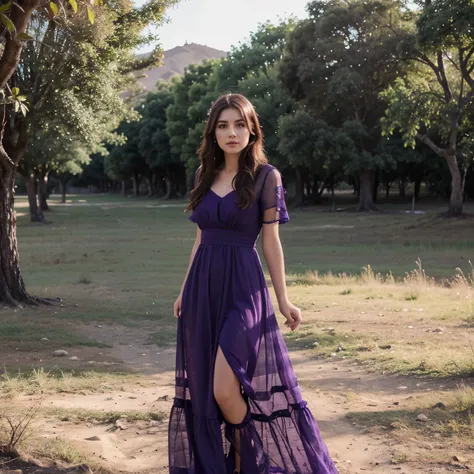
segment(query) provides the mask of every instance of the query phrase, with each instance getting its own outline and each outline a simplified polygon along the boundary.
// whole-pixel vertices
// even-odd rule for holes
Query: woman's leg
[[[220,347],[219,346],[215,362],[214,383],[214,396],[226,421],[232,424],[238,424],[242,423],[246,416],[247,412],[247,405],[241,394],[240,382],[229,365]],[[240,470],[240,433],[237,429],[235,435],[236,463],[235,469],[238,473]]]

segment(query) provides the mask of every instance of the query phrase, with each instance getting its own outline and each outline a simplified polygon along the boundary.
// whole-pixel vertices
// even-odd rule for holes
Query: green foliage
[[[171,149],[169,136],[166,130],[166,112],[173,102],[173,97],[171,94],[169,84],[159,84],[158,91],[150,94],[140,108],[142,117],[139,123],[139,133],[138,152],[145,158],[146,162],[151,169],[164,168],[178,161],[176,155],[172,154]]]
[[[277,165],[283,170],[290,165],[291,153],[282,153],[279,147],[280,138],[278,134],[279,130],[279,119],[295,111],[297,106],[295,102],[290,96],[278,79],[278,73],[275,66],[265,71],[260,70],[239,82],[239,89],[245,93],[251,100],[257,110],[265,137],[265,149],[272,162]]]
[[[134,57],[134,49],[143,45],[155,37],[142,37],[142,31],[161,20],[167,1],[150,1],[137,9],[124,0],[112,4],[106,3],[95,6],[98,16],[92,15],[92,9],[75,15],[51,19],[38,12],[34,14],[28,30],[36,42],[27,43],[18,69],[12,81],[21,90],[27,91],[29,104],[33,111],[24,118],[12,115],[10,134],[18,130],[27,135],[24,139],[29,141],[20,169],[25,174],[44,173],[50,170],[75,174],[90,160],[86,156],[96,153],[107,153],[104,142],[117,143],[121,139],[114,131],[122,119],[133,120],[136,116],[129,104],[120,97],[123,90],[131,86],[136,80],[128,71],[137,68]],[[71,1],[71,9],[76,10],[77,4]]]
[[[227,58],[215,72],[215,88],[218,93],[231,92],[244,92],[239,82],[262,72],[265,76],[281,58],[282,54],[288,34],[295,26],[295,21],[291,19],[275,25],[268,22],[259,25],[258,29],[250,35],[250,41],[232,49]]]
[[[464,155],[460,162],[458,155],[472,154],[471,137],[474,123],[472,111],[474,104],[474,38],[472,34],[474,27],[474,3],[469,0],[435,0],[423,5],[414,31],[400,31],[399,36],[405,38],[400,44],[400,49],[403,55],[412,65],[408,77],[398,80],[382,94],[382,98],[387,101],[389,105],[383,124],[385,133],[390,134],[397,130],[401,130],[406,145],[414,147],[416,139],[430,147],[432,151],[447,160],[452,180],[450,211],[453,215],[462,212],[462,201],[463,189],[460,166],[466,170],[469,164]]]
[[[386,104],[379,94],[404,73],[402,64],[395,60],[397,44],[394,40],[390,24],[404,23],[404,14],[401,2],[382,0],[363,1],[359,0],[348,2],[333,0],[328,2],[314,1],[308,7],[310,18],[299,23],[289,37],[285,54],[279,66],[279,77],[293,98],[303,105],[305,112],[283,122],[286,127],[281,133],[288,144],[294,141],[289,123],[293,120],[299,139],[291,146],[283,142],[281,149],[303,156],[298,162],[306,171],[317,174],[324,179],[336,175],[341,176],[345,173],[356,174],[360,171],[393,168],[395,164],[392,156],[380,152],[381,142],[380,120],[385,111]],[[313,143],[313,148],[304,143],[304,135]],[[366,200],[371,208],[369,196],[366,192]],[[310,115],[315,125],[310,125]],[[297,153],[294,146],[300,147]]]
[[[166,130],[170,140],[171,152],[180,157],[181,161],[188,167],[192,176],[197,167],[196,148],[196,133],[199,142],[203,129],[201,122],[204,118],[200,117],[200,121],[196,124],[196,114],[195,109],[190,109],[193,105],[200,102],[202,97],[206,95],[208,91],[208,83],[211,74],[221,61],[205,61],[200,65],[192,65],[187,68],[183,77],[172,81],[172,86],[173,102],[168,108],[166,114]],[[208,103],[204,113],[205,117],[210,104]]]
[[[471,0],[433,0],[428,4],[423,5],[422,13],[417,23],[417,37],[419,46],[424,50],[435,52],[440,48],[459,48],[460,46],[468,51],[474,47],[474,38],[473,34],[474,18],[474,7]]]
[[[112,148],[111,152],[105,157],[104,166],[106,174],[112,179],[119,180],[129,179],[134,174],[139,174],[146,171],[146,161],[139,151],[140,135],[140,125],[138,121],[125,121],[120,124],[116,132],[124,138],[124,143]]]

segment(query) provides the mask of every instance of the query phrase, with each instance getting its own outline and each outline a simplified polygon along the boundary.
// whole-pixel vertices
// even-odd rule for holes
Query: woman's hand
[[[296,330],[302,321],[302,317],[300,309],[293,305],[291,302],[287,301],[279,306],[280,311],[287,320],[285,324],[293,331]]]
[[[182,300],[182,293],[180,293],[174,304],[174,316],[178,319],[181,314]]]

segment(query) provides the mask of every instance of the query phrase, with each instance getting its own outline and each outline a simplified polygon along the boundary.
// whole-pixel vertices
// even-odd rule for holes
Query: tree
[[[72,148],[63,155],[58,155],[55,163],[54,174],[61,186],[62,203],[66,202],[67,185],[72,178],[81,174],[84,166],[90,163],[91,160],[89,151],[81,147],[75,147],[77,148]]]
[[[380,120],[387,106],[379,96],[403,71],[395,56],[396,46],[393,34],[387,26],[390,22],[396,24],[403,22],[402,2],[387,0],[361,0],[347,1],[333,0],[328,2],[314,1],[307,6],[311,18],[301,21],[291,34],[287,44],[287,49],[280,66],[280,78],[295,99],[302,103],[309,113],[340,132],[339,137],[346,136],[342,142],[353,141],[352,153],[344,153],[346,172],[357,174],[360,182],[359,211],[374,210],[373,187],[377,170],[390,164],[385,161],[389,157],[378,152],[381,138]]]
[[[344,173],[344,163],[350,155],[356,154],[354,144],[350,137],[343,131],[329,125],[321,119],[316,119],[310,114],[304,110],[299,110],[293,115],[288,115],[280,117],[278,134],[280,139],[279,150],[289,160],[289,164],[295,168],[297,172],[296,205],[302,204],[305,196],[305,187],[309,188],[306,193],[313,202],[318,202],[325,190],[333,186]]]
[[[127,3],[118,2],[113,8],[101,7],[100,18],[90,27],[83,15],[66,18],[63,25],[58,25],[58,21],[39,14],[33,16],[29,30],[35,41],[29,43],[24,52],[20,65],[11,81],[21,89],[29,91],[28,97],[32,112],[23,117],[14,115],[12,122],[13,134],[19,130],[26,135],[25,140],[32,144],[34,134],[44,134],[55,149],[62,141],[68,148],[75,140],[80,147],[90,148],[91,154],[100,150],[100,144],[128,113],[129,107],[119,94],[136,80],[128,72],[143,67],[144,62],[138,65],[130,49],[131,45],[140,45],[143,41],[140,37],[142,30],[154,20],[161,4],[145,6],[131,11]],[[49,162],[56,159],[47,152],[51,146],[36,149],[38,156],[31,153],[25,153],[18,169],[25,180],[28,190],[32,220],[42,220],[42,211],[46,204],[43,193],[39,193],[41,204],[39,213],[36,209],[36,190],[45,189],[48,174],[54,169]],[[18,121],[26,121],[26,126],[21,127]],[[149,59],[145,64],[152,64]]]
[[[14,186],[16,175],[16,168],[28,144],[23,141],[16,141],[16,153],[10,156],[5,149],[4,142],[5,122],[0,123],[0,135],[1,139],[0,148],[0,301],[9,304],[16,304],[20,302],[30,302],[34,301],[27,293],[21,276],[16,231],[16,220],[14,208]],[[1,105],[3,110],[2,116],[6,114],[12,101],[15,105],[15,110],[21,109],[22,113],[26,113],[25,109],[13,99],[19,95],[19,90],[9,88],[8,83],[17,68],[24,43],[28,38],[26,31],[32,16],[36,11],[44,7],[44,3],[39,0],[19,0],[14,8],[10,2],[2,13],[1,35],[2,43],[2,54],[0,60],[0,89],[4,98]],[[48,7],[51,14],[52,5],[58,5],[54,3]]]
[[[198,165],[198,160],[196,154],[195,140],[188,141],[190,132],[196,125],[193,121],[188,112],[192,105],[200,101],[202,97],[208,92],[208,86],[209,78],[215,68],[220,64],[220,60],[213,60],[211,61],[205,61],[199,65],[190,65],[185,71],[184,75],[180,78],[172,80],[172,85],[171,92],[173,96],[173,103],[168,106],[166,113],[166,131],[170,139],[171,152],[179,157],[186,167],[188,188],[192,187],[193,183],[194,172]]]
[[[171,91],[171,86],[165,83],[159,83],[157,92],[149,94],[147,98],[140,108],[142,117],[139,124],[140,127],[138,149],[140,153],[145,159],[150,171],[148,178],[149,184],[149,194],[153,194],[153,186],[152,179],[154,174],[156,178],[164,180],[166,189],[165,192],[165,198],[169,198],[179,187],[184,174],[184,166],[178,153],[173,153],[170,143],[170,138],[167,131],[167,110],[173,106],[174,97]]]
[[[38,0],[18,0],[14,4],[10,2],[2,6],[0,32],[2,45],[0,61],[0,90],[4,96],[0,104],[3,110],[2,116],[9,116],[10,120],[0,122],[0,302],[11,304],[40,301],[30,297],[26,291],[21,275],[16,234],[16,221],[14,209],[14,186],[17,168],[28,146],[28,135],[23,129],[28,129],[26,121],[18,121],[18,126],[11,126],[11,121],[17,119],[11,112],[12,103],[16,112],[26,113],[25,98],[16,87],[11,88],[9,82],[18,67],[24,42],[32,38],[27,33],[32,17],[47,15],[51,18],[57,17],[57,25],[53,29],[67,28],[66,22],[77,9],[76,0],[49,2]],[[156,23],[161,22],[166,7],[170,2],[163,0],[152,0],[138,9],[131,8],[128,1],[99,4],[97,0],[95,6],[80,11],[86,11],[90,22],[94,24],[95,10],[110,12],[111,28],[103,33],[110,38],[106,50],[120,70],[122,63],[117,62],[119,58],[130,57],[134,48],[144,40],[141,33],[145,25],[139,13],[147,14]],[[89,48],[90,30],[84,26],[83,34],[78,36],[73,47]],[[135,64],[129,60],[124,72],[134,70]],[[85,78],[74,76],[74,86],[79,86]],[[91,94],[89,104],[96,98]],[[54,91],[52,82],[47,86]],[[134,28],[127,28],[131,23]],[[24,94],[30,91],[20,91]]]
[[[273,67],[265,71],[261,70],[257,71],[238,83],[239,90],[251,100],[258,113],[265,138],[265,150],[271,161],[286,175],[291,169],[289,162],[290,155],[286,155],[282,154],[279,146],[279,138],[278,134],[280,118],[292,113],[297,109],[297,105],[288,92],[282,85],[278,78],[278,72],[275,64]]]
[[[141,178],[147,174],[148,167],[145,158],[139,151],[138,147],[140,140],[140,125],[138,120],[131,121],[129,120],[121,123],[116,132],[123,137],[123,143],[115,146],[111,149],[110,153],[106,155],[104,165],[105,171],[109,178],[119,181],[125,182],[125,180],[131,178],[133,182],[134,192],[134,196],[139,196],[139,189]],[[125,194],[125,188],[123,183],[123,191]]]
[[[406,146],[415,146],[416,141],[426,145],[437,155],[446,160],[451,178],[451,188],[449,214],[453,216],[461,215],[463,207],[463,172],[460,168],[459,158],[460,146],[465,146],[471,140],[473,127],[472,113],[474,96],[474,5],[471,0],[435,0],[423,2],[414,31],[393,29],[397,34],[403,58],[411,64],[410,74],[404,79],[400,79],[384,93],[383,97],[389,104],[384,124],[385,132],[390,133],[401,129]]]
[[[65,186],[71,178],[73,184],[77,186],[89,186],[94,187],[101,192],[113,191],[113,184],[112,182],[105,172],[104,166],[105,158],[104,154],[100,153],[95,153],[89,156],[89,161],[86,165],[82,166],[81,173],[74,178],[65,174],[63,182]]]

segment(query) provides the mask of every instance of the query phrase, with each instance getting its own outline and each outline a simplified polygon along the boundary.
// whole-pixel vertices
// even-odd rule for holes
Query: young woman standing
[[[178,323],[176,378],[176,395],[169,423],[169,474],[224,474],[236,472],[243,474],[338,474],[315,421],[303,400],[275,314],[255,244],[261,232],[263,252],[267,263],[280,310],[293,331],[301,324],[301,311],[289,301],[286,288],[283,252],[279,237],[279,225],[288,221],[281,176],[268,162],[263,149],[263,138],[257,115],[251,103],[240,94],[229,94],[219,98],[212,106],[199,152],[201,161],[188,209],[194,211],[189,219],[198,224],[195,244],[192,249],[188,271],[174,309]]]

